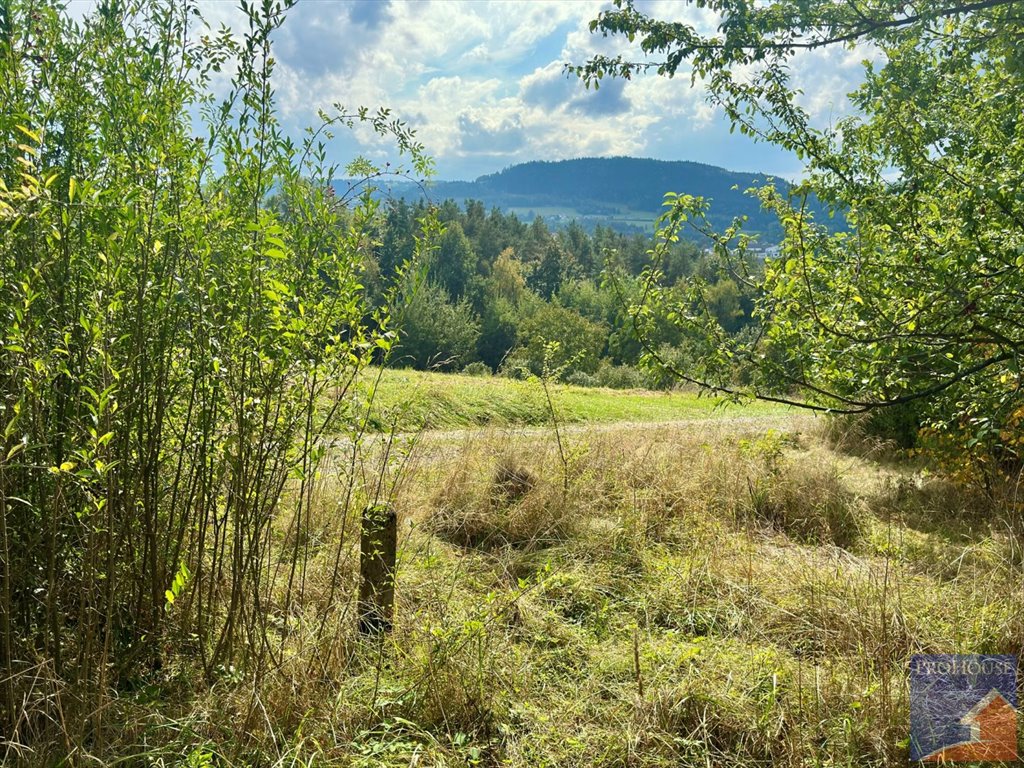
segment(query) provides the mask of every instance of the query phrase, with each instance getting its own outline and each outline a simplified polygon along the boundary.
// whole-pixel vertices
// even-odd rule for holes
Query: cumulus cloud
[[[312,5],[299,3],[293,10],[286,23],[275,36],[275,52],[280,62],[306,77],[319,77],[333,72],[350,72],[355,67],[359,50],[363,43],[357,41],[375,33],[375,28],[359,21],[361,4],[328,4],[326,8],[319,9]],[[337,30],[359,28],[361,35],[338,35]]]
[[[355,23],[369,29],[376,29],[390,17],[391,0],[356,0],[352,5],[349,14],[350,19]]]
[[[297,134],[303,125],[315,123],[317,110],[339,103],[351,108],[387,106],[413,126],[445,178],[470,178],[515,162],[592,155],[632,154],[709,162],[736,169],[795,175],[801,169],[794,156],[731,133],[722,113],[707,101],[700,81],[691,89],[689,72],[680,70],[674,80],[646,74],[627,81],[605,80],[597,90],[588,90],[564,69],[566,63],[582,63],[595,54],[638,58],[636,46],[622,37],[591,35],[588,22],[610,4],[604,0],[493,0],[488,2],[361,0],[321,2],[300,1],[275,36],[275,87],[285,126]],[[851,112],[847,94],[862,78],[862,58],[874,56],[873,51],[830,49],[795,58],[791,83],[804,92],[798,101],[817,122],[831,122]],[[637,0],[638,9],[658,18],[692,25],[704,34],[714,34],[720,21],[715,12],[674,0]],[[382,158],[392,151],[391,144],[363,126],[352,134],[341,132],[333,152],[342,163],[357,153]],[[202,12],[213,28],[225,24],[241,32],[244,21],[234,2],[199,0]],[[71,0],[71,12],[83,15],[95,0]]]
[[[563,65],[556,60],[538,68],[519,80],[519,94],[524,104],[549,109],[554,109],[562,106],[575,97],[584,87],[575,77],[565,74]]]
[[[630,100],[625,96],[625,88],[626,82],[622,80],[609,80],[599,87],[588,90],[572,99],[569,103],[570,108],[583,114],[596,117],[624,114],[631,106]]]
[[[524,146],[526,137],[520,117],[516,115],[496,120],[488,114],[474,114],[470,111],[458,115],[459,147],[465,154],[504,155],[513,153]]]

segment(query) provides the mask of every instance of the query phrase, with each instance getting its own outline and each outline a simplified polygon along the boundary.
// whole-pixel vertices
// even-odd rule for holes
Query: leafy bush
[[[597,368],[600,354],[604,347],[607,336],[606,328],[584,318],[574,311],[563,307],[556,303],[538,302],[529,308],[519,328],[519,345],[510,356],[505,366],[524,369],[535,375],[544,373],[546,344],[551,341],[560,342],[553,358],[548,361],[551,369],[564,369],[564,376],[578,371],[593,373]]]
[[[643,373],[635,368],[623,365],[619,366],[613,364],[607,360],[601,360],[594,377],[597,386],[615,389],[637,389],[646,388],[647,380]]]
[[[173,1],[102,3],[83,23],[72,20],[54,4],[13,1],[0,10],[0,325],[0,457],[4,588],[0,592],[0,729],[11,742],[32,745],[46,739],[48,724],[66,723],[60,742],[63,753],[91,751],[118,724],[105,717],[111,692],[142,682],[171,648],[191,648],[208,679],[244,658],[247,674],[258,675],[271,656],[272,610],[290,616],[306,587],[302,549],[288,549],[270,530],[282,515],[293,516],[296,542],[308,524],[309,484],[321,455],[320,438],[351,405],[344,393],[361,368],[392,344],[388,306],[369,316],[361,285],[377,204],[337,197],[330,182],[344,172],[326,162],[320,138],[333,125],[366,121],[410,151],[418,173],[428,166],[407,130],[383,113],[338,114],[297,146],[279,128],[273,100],[271,40],[284,15],[279,3],[250,4],[244,37],[205,33],[194,6]],[[230,59],[233,72],[222,102],[212,94],[212,74]],[[343,173],[377,175],[383,171],[360,160]],[[288,589],[270,597],[280,575],[288,580]],[[437,232],[428,226],[424,248]]]
[[[865,434],[891,442],[901,449],[910,449],[916,446],[918,441],[918,434],[922,424],[921,414],[922,410],[920,403],[912,402],[906,404],[870,411],[862,420],[862,427]]]
[[[595,375],[586,373],[581,371],[575,371],[568,374],[565,378],[566,383],[571,385],[583,387],[595,387],[600,386]]]
[[[462,371],[463,374],[473,376],[492,376],[493,372],[490,367],[486,363],[479,361],[475,361],[465,366]]]
[[[670,389],[679,383],[674,371],[688,371],[693,363],[693,353],[684,347],[664,345],[657,350],[657,363],[653,359],[645,360],[644,366],[647,380],[651,389]]]
[[[903,405],[872,410],[865,414],[832,416],[827,427],[828,437],[834,445],[849,452],[872,454],[893,449],[910,450],[919,446],[922,427],[922,409],[919,403],[908,403]]]
[[[458,370],[475,358],[477,340],[480,334],[480,327],[467,301],[452,302],[444,288],[432,282],[426,282],[411,289],[396,319],[396,325],[399,331],[398,362],[409,362],[418,369],[433,368],[449,371]]]

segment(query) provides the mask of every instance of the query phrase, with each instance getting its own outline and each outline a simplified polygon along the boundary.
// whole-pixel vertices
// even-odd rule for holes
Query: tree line
[[[552,365],[562,368],[565,378],[576,383],[621,386],[655,385],[671,383],[637,370],[643,352],[627,322],[627,310],[642,288],[640,277],[650,258],[651,237],[623,234],[599,225],[591,235],[576,221],[555,232],[539,216],[527,224],[516,216],[471,200],[464,207],[449,199],[436,207],[437,219],[445,229],[434,250],[424,259],[413,279],[406,279],[396,322],[401,332],[394,364],[449,371],[471,369],[517,375],[542,373],[545,345],[554,340],[560,344]],[[749,333],[754,324],[752,296],[694,242],[678,240],[666,251],[660,283],[668,292],[698,283],[704,287],[703,300],[726,334]],[[381,295],[414,253],[419,223],[429,207],[423,202],[408,203],[403,199],[382,204],[376,223],[376,243],[366,270],[370,299]],[[683,327],[664,321],[654,343],[681,364],[697,352]],[[749,267],[756,270],[760,262],[750,257]]]
[[[709,105],[725,114],[734,131],[794,153],[805,165],[803,182],[788,191],[763,187],[760,201],[779,218],[784,233],[780,254],[762,273],[749,278],[762,331],[753,338],[725,338],[659,289],[657,257],[651,263],[644,299],[633,312],[633,325],[643,338],[648,318],[667,311],[688,325],[705,330],[711,344],[700,368],[687,370],[659,357],[655,343],[645,345],[650,358],[677,377],[729,395],[782,399],[825,412],[856,414],[915,425],[911,437],[924,437],[948,459],[946,470],[986,483],[1020,482],[1024,381],[1020,364],[1024,335],[1024,112],[1024,4],[1019,0],[908,2],[897,0],[774,2],[720,1],[705,4],[718,18],[714,29],[657,18],[630,0],[617,0],[590,23],[591,31],[630,44],[620,56],[599,56],[567,68],[593,87],[610,78],[631,79],[646,71],[667,77],[684,73],[703,80]],[[854,110],[842,119],[822,122],[809,111],[795,76],[795,63],[809,51],[855,49],[873,54],[863,62],[863,82],[848,95]],[[704,233],[725,265],[738,262],[749,245],[741,228],[718,226],[706,199],[680,194],[658,237],[667,243],[687,229]],[[828,230],[811,201],[846,219],[848,230]],[[737,361],[748,362],[752,378],[743,385],[734,378]]]

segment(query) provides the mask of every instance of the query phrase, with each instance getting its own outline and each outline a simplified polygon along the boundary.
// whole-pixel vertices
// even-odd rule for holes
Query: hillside
[[[372,429],[412,432],[422,429],[447,429],[473,427],[551,426],[551,413],[541,385],[535,381],[520,381],[498,376],[458,375],[405,369],[369,370],[360,392],[368,410],[368,426]],[[565,424],[654,423],[731,420],[792,420],[793,408],[762,402],[749,402],[740,407],[725,407],[722,400],[689,391],[616,390],[600,387],[586,387],[558,384],[550,388],[558,422]]]
[[[497,173],[482,176],[473,181],[435,181],[427,186],[427,194],[435,201],[451,199],[461,202],[472,199],[528,217],[541,214],[551,225],[576,219],[589,228],[600,223],[624,232],[649,231],[655,217],[661,213],[665,192],[704,196],[712,201],[710,220],[718,227],[728,226],[736,216],[747,215],[749,230],[762,233],[765,242],[777,242],[781,231],[774,217],[761,209],[758,201],[744,191],[771,178],[764,174],[732,171],[697,162],[615,157],[530,162],[509,167]],[[415,199],[423,195],[422,188],[410,183],[396,183],[389,188],[391,196]]]

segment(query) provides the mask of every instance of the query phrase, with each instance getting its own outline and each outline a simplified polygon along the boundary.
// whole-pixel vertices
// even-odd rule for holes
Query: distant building
[[[776,244],[762,247],[754,247],[747,249],[750,254],[763,261],[769,258],[773,259],[778,258],[781,254],[781,246]]]

